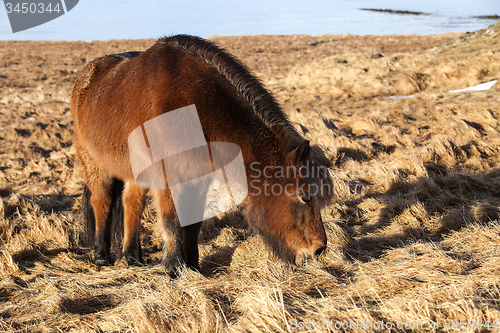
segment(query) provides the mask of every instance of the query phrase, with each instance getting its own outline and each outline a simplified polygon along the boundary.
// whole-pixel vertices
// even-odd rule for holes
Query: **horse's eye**
[[[303,196],[300,196],[300,200],[305,204],[309,203],[311,200],[311,196],[307,195]]]

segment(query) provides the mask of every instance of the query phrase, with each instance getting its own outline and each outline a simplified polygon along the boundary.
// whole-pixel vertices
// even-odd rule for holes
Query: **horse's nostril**
[[[324,252],[324,251],[326,248],[326,246],[324,246],[319,248],[315,251],[314,255],[317,256]]]

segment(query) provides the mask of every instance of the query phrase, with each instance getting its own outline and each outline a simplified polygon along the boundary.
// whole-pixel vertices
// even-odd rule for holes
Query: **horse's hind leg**
[[[134,182],[128,181],[125,186],[122,197],[124,209],[124,227],[123,252],[128,264],[134,265],[139,264],[143,264],[141,244],[140,243],[140,221],[145,205],[146,190],[137,186]]]
[[[95,218],[95,228],[87,228],[88,233],[94,231],[93,235],[88,235],[90,239],[94,239],[94,262],[98,265],[106,265],[110,263],[111,231],[111,209],[113,202],[113,194],[114,196],[113,185],[114,181],[113,177],[96,167],[95,165],[84,150],[78,150],[78,155],[82,164],[85,177],[86,186],[90,192],[90,200],[84,198],[84,205],[88,204],[87,200],[89,201]],[[93,222],[91,218],[87,215],[87,224]],[[83,208],[89,210],[87,206]]]

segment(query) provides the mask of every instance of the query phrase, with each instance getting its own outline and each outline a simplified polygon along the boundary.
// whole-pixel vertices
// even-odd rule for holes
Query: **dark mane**
[[[177,35],[169,37],[163,37],[158,39],[157,43],[167,43],[177,45],[187,52],[200,58],[215,69],[233,85],[237,92],[241,94],[252,107],[254,111],[267,126],[275,132],[277,130],[283,134],[289,149],[293,149],[304,140],[295,129],[282,109],[275,99],[263,86],[262,82],[252,74],[244,64],[225,50],[214,43],[198,37],[187,35]]]

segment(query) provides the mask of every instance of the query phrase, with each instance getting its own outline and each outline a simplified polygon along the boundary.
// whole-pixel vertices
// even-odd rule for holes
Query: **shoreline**
[[[253,37],[266,37],[270,36],[281,37],[306,36],[306,37],[315,38],[329,36],[347,36],[370,37],[399,36],[432,36],[454,34],[464,34],[468,32],[464,30],[465,31],[450,31],[438,33],[395,33],[373,34],[362,34],[350,33],[332,34],[328,33],[316,34],[299,33],[289,34],[268,34],[264,33],[256,34],[238,34],[226,35],[214,34],[207,36],[194,35],[205,39],[220,38],[230,38]],[[62,42],[80,42],[87,43],[121,41],[134,41],[157,40],[164,36],[169,36],[179,34],[185,34],[179,31],[179,33],[167,34],[161,34],[157,37],[141,38],[113,38],[101,40],[100,39],[94,40],[71,39],[51,40],[50,39],[44,40],[34,40],[12,39],[8,40],[0,39],[0,43],[5,42],[53,42],[57,43]],[[193,34],[185,33],[189,36]]]

